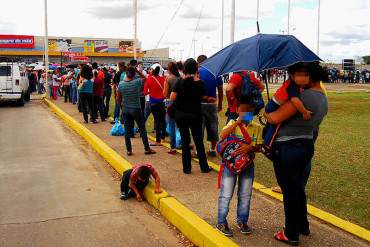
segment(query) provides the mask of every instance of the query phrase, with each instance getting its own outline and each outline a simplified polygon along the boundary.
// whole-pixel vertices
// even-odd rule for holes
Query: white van
[[[20,66],[20,64],[16,62],[0,62],[0,101],[17,101],[18,106],[24,106],[25,101],[30,101],[29,81],[24,67]]]

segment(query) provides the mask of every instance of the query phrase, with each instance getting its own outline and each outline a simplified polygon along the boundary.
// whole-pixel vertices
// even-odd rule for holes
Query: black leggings
[[[64,102],[72,102],[72,100],[70,92],[70,85],[64,85]]]
[[[182,152],[183,172],[191,172],[191,160],[190,139],[190,129],[196,148],[198,157],[201,170],[204,171],[208,170],[209,168],[205,152],[202,133],[202,121],[176,121],[180,132],[182,143]]]
[[[162,140],[160,139],[165,139],[166,133],[166,112],[164,103],[163,102],[161,103],[151,104],[151,109],[154,119],[156,131],[156,142],[160,142]]]
[[[85,122],[87,123],[88,121],[88,115],[90,112],[90,115],[91,121],[95,121],[94,112],[93,101],[93,97],[92,93],[80,93],[79,98],[80,96],[80,101],[83,114]]]

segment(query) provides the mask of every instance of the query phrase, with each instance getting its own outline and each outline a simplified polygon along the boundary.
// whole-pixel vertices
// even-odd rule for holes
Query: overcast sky
[[[139,4],[138,23],[138,38],[142,43],[143,49],[150,49],[158,47],[170,47],[172,57],[179,58],[182,53],[183,58],[194,55],[192,40],[195,39],[195,51],[196,55],[203,53],[210,55],[219,50],[221,45],[221,0],[138,0]],[[48,0],[48,15],[49,35],[60,36],[75,36],[91,38],[133,38],[132,0]],[[370,55],[370,0],[321,0],[321,25],[320,56],[326,60],[339,60],[356,56]],[[1,1],[0,34],[19,34],[44,35],[43,8],[43,0],[16,0],[6,1]],[[291,33],[298,38],[311,49],[316,52],[318,0],[291,0]],[[287,31],[287,10],[288,0],[260,0],[260,28],[262,33],[282,33]],[[257,0],[236,0],[236,18],[235,41],[256,34],[256,12]],[[228,45],[230,41],[230,18],[231,0],[225,0],[224,45]],[[199,25],[196,31],[198,20]]]

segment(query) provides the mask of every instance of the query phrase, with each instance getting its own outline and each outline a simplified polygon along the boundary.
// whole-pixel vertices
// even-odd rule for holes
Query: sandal
[[[150,149],[146,151],[145,150],[144,154],[147,155],[155,154],[156,152],[154,150]]]
[[[175,155],[177,154],[177,151],[175,149],[171,149],[173,150],[168,151],[168,154]]]
[[[282,231],[278,231],[278,232],[274,234],[274,238],[279,241],[282,242],[283,242],[292,246],[297,246],[299,245],[299,241],[291,240],[288,239],[285,235],[283,229]]]
[[[161,146],[161,143],[156,143],[158,142],[154,143],[151,143],[150,146]]]
[[[274,186],[276,187],[272,187],[271,189],[273,192],[282,194],[282,191],[280,186]]]

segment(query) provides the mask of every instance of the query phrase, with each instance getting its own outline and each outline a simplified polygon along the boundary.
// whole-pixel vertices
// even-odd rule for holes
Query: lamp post
[[[260,2],[261,1],[257,0],[257,11],[256,20],[257,28],[257,32],[260,33],[259,22],[259,6],[260,8],[259,4]]]
[[[234,43],[235,29],[235,0],[232,0],[231,15],[231,20],[230,37],[230,42],[233,43]]]
[[[223,41],[224,37],[224,0],[222,0],[222,6],[221,21],[221,49],[223,49],[224,39]]]
[[[318,20],[317,35],[317,54],[319,57],[320,47],[320,14],[321,8],[320,10],[321,6],[321,0],[318,0]]]
[[[288,0],[288,23],[287,32],[289,36],[290,33],[290,10],[291,0]]]
[[[137,11],[138,9],[137,4],[137,0],[134,0],[133,4],[134,4],[133,8],[134,14],[134,40],[133,44],[134,54],[134,58],[136,61],[137,57],[136,51],[137,43]]]
[[[44,40],[44,61],[46,74],[49,68],[49,64],[48,49],[48,26],[47,9],[47,0],[44,0],[44,25],[45,29]]]

